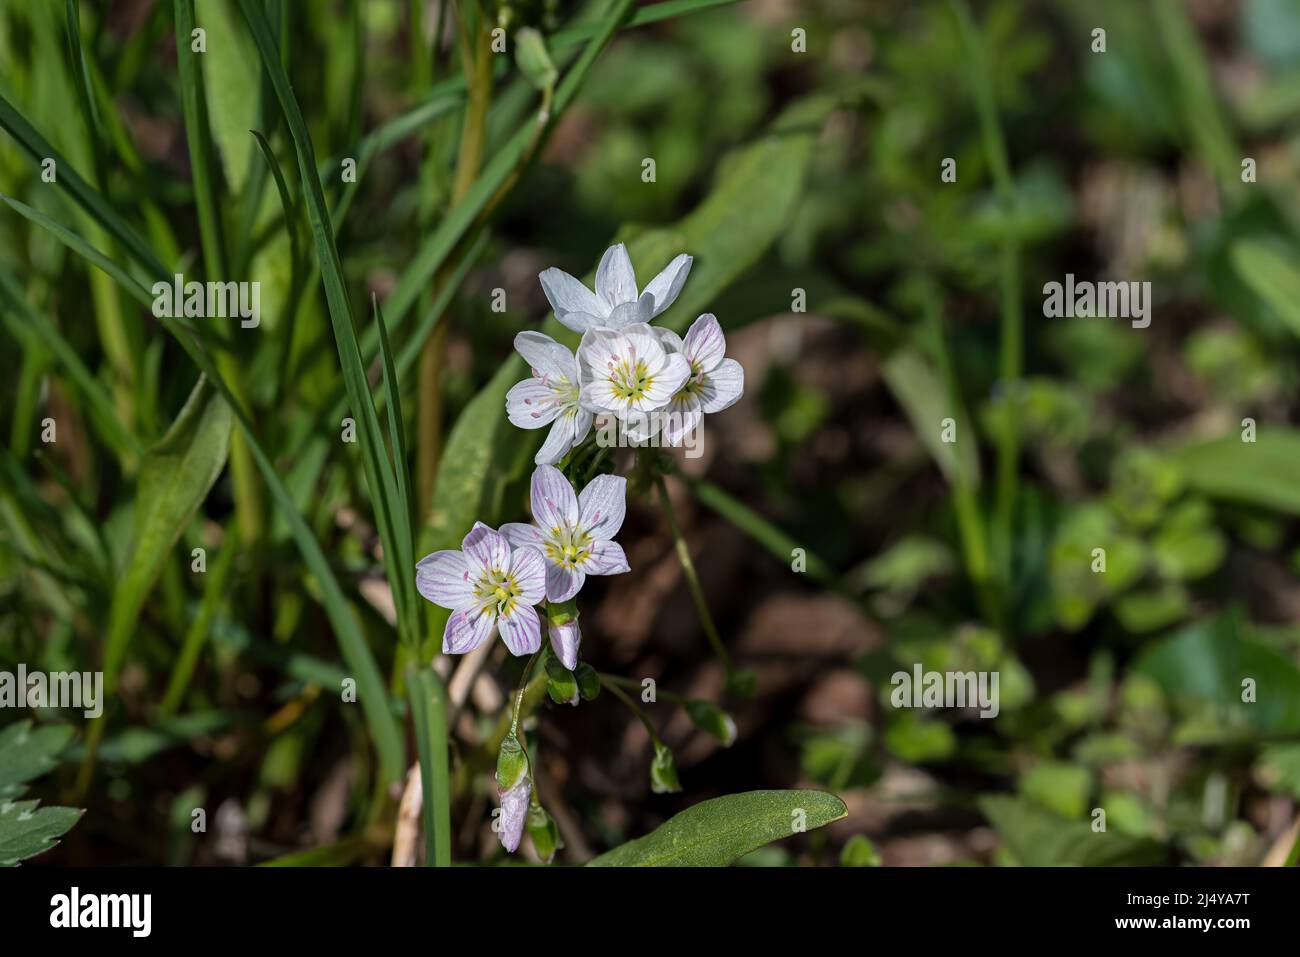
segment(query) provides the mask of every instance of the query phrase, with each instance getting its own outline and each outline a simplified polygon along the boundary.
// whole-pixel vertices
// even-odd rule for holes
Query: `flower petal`
[[[682,353],[676,353],[666,356],[661,366],[653,373],[642,404],[642,408],[651,409],[662,408],[668,404],[689,378],[691,371],[690,363]]]
[[[550,337],[536,331],[527,331],[517,334],[514,340],[514,349],[529,363],[531,368],[544,377],[558,378],[566,378],[576,382],[577,364],[573,354],[568,348]]]
[[[599,475],[584,488],[579,497],[580,511],[579,526],[591,537],[598,540],[608,540],[616,535],[624,521],[626,509],[626,477],[612,475]]]
[[[691,326],[684,340],[684,351],[688,358],[702,371],[709,372],[721,363],[725,354],[725,338],[720,325],[713,314],[706,313],[699,316]]]
[[[654,297],[654,305],[650,318],[662,314],[677,298],[689,274],[693,261],[691,256],[681,253],[671,261],[666,268],[653,278],[645,287],[645,291]]]
[[[679,446],[685,437],[695,429],[703,418],[703,410],[698,395],[678,393],[662,413],[664,420],[664,440],[668,446]]]
[[[609,541],[599,541],[593,545],[591,556],[584,565],[584,570],[587,574],[598,575],[609,575],[625,573],[631,570],[622,547],[617,542]]]
[[[539,279],[546,297],[556,316],[563,321],[564,314],[579,313],[603,316],[608,312],[608,308],[595,293],[575,277],[557,268],[551,267],[539,274]]]
[[[605,316],[582,312],[571,312],[556,316],[561,324],[575,332],[584,333],[590,329],[603,327],[607,324]]]
[[[594,417],[592,413],[585,409],[579,408],[574,419],[574,436],[573,443],[575,446],[579,444],[584,440],[591,429]]]
[[[504,848],[510,853],[515,853],[521,841],[527,818],[531,794],[531,784],[526,774],[512,789],[500,794],[501,810],[497,833]]]
[[[744,369],[735,359],[725,359],[719,366],[706,375],[700,394],[703,410],[707,413],[719,412],[733,405],[743,394],[744,386]]]
[[[556,401],[555,391],[538,378],[530,378],[521,381],[510,389],[506,397],[506,405],[509,421],[516,426],[525,429],[536,429],[548,425],[555,420],[560,408]]]
[[[517,548],[512,552],[510,573],[520,591],[520,598],[530,606],[538,604],[545,596],[545,574],[546,564],[540,547],[530,547],[526,546]]]
[[[509,543],[503,535],[480,522],[476,522],[470,533],[465,536],[462,545],[466,558],[470,580],[475,581],[490,571],[503,571],[508,567],[511,549]]]
[[[585,573],[580,569],[570,569],[548,562],[546,568],[546,594],[548,601],[553,602],[567,601],[579,592],[585,581]]]
[[[549,636],[552,649],[565,667],[572,671],[576,668],[577,664],[581,635],[578,619],[575,617],[562,624],[550,624],[549,629]]]
[[[575,412],[567,411],[557,417],[545,441],[535,456],[535,464],[553,465],[561,460],[574,444],[573,432]]]
[[[578,501],[572,486],[562,472],[550,465],[540,465],[534,470],[531,481],[531,504],[534,521],[544,533],[557,528],[564,529],[571,528],[577,523],[580,514]]]
[[[625,303],[635,302],[638,297],[635,275],[625,245],[620,243],[608,248],[599,263],[595,280],[596,293],[610,307]]]
[[[651,326],[652,331],[659,340],[661,345],[668,354],[684,352],[684,343],[681,337],[674,331],[664,326]]]
[[[500,614],[497,618],[497,625],[500,635],[512,654],[519,656],[531,654],[541,647],[541,636],[540,621],[536,611],[531,605],[516,603],[508,614]]]
[[[531,524],[519,523],[505,523],[500,528],[500,532],[504,535],[511,546],[512,550],[520,548],[530,547],[540,549],[544,546],[538,527]]]
[[[603,327],[618,330],[633,324],[644,324],[651,318],[653,299],[648,295],[644,295],[642,300],[619,304],[612,307],[608,316],[599,323]]]
[[[494,610],[481,611],[476,608],[457,610],[450,616],[444,630],[442,650],[444,654],[465,654],[478,647],[491,637],[496,619]]]
[[[428,555],[417,563],[416,583],[418,592],[431,602],[453,610],[469,603],[472,598],[472,589],[468,576],[468,568],[464,554],[454,550],[443,550]]]

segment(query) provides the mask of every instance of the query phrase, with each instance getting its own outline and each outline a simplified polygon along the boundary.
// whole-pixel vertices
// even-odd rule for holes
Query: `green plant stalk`
[[[443,444],[443,401],[445,358],[450,322],[444,321],[437,324],[424,344],[419,373],[417,499],[421,520],[431,506]],[[462,22],[461,27],[461,57],[468,84],[468,99],[451,196],[453,206],[462,202],[477,178],[482,162],[486,136],[486,121],[491,102],[493,80],[490,35],[485,28],[478,34],[476,51],[472,50]]]
[[[601,673],[599,677],[600,683],[637,717],[646,730],[654,747],[658,750],[664,746],[653,724],[638,704],[629,697],[619,685]]]
[[[195,22],[194,0],[174,0],[177,57],[181,83],[182,103],[206,274],[210,281],[226,281],[226,258],[222,223],[216,201],[215,180],[211,160],[214,154],[202,72],[190,45]],[[236,432],[231,437],[230,462],[236,514],[242,543],[254,551],[261,534],[261,495],[249,449],[242,433]],[[244,410],[249,411],[239,367],[234,356],[223,350],[216,354],[217,368]]]
[[[678,525],[664,477],[659,474],[656,481],[665,515],[672,534],[677,555],[694,601],[699,619],[714,652],[722,663],[730,680],[734,672],[733,664],[722,642],[706,601],[705,596],[684,538]]]
[[[193,619],[184,639],[180,654],[172,670],[159,710],[160,717],[173,715],[183,699],[209,631],[211,621],[218,607],[228,594],[228,583],[237,551],[236,532],[232,530],[221,543],[216,562],[208,576],[198,612]]]
[[[408,670],[407,690],[416,737],[423,789],[423,811],[426,842],[426,865],[444,867],[451,866],[450,796],[448,756],[447,695],[442,678],[430,667]]]
[[[1018,493],[1020,447],[1019,387],[1023,361],[1023,311],[1021,306],[1019,248],[1014,238],[1003,241],[999,260],[1000,322],[999,375],[1003,388],[1006,413],[1004,428],[998,444],[997,479],[992,543],[999,570],[998,578],[1004,599],[1010,586],[1012,551],[1012,528]],[[1000,202],[1008,214],[1014,201],[1014,186],[999,120],[986,54],[978,27],[965,0],[949,0],[972,63],[973,88],[984,150]]]

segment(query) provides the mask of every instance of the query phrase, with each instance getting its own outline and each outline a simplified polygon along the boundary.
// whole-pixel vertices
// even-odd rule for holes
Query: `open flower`
[[[549,602],[568,601],[581,589],[587,575],[611,575],[630,571],[623,550],[612,538],[619,530],[625,515],[626,479],[619,476],[599,475],[578,495],[560,470],[550,465],[540,465],[534,471],[531,482],[531,505],[534,524],[506,523],[500,530],[516,549],[539,550],[545,557],[545,593]]]
[[[612,415],[622,423],[627,437],[636,443],[656,434],[661,424],[657,411],[665,408],[690,376],[690,364],[684,355],[668,352],[654,330],[646,324],[636,324],[621,330],[594,328],[585,332],[578,351],[579,373],[581,385],[580,400],[584,408],[594,412]]]
[[[731,406],[741,397],[744,387],[744,370],[738,361],[725,357],[725,338],[715,315],[706,313],[698,317],[688,331],[684,340],[668,328],[656,327],[653,331],[668,352],[685,358],[689,364],[688,379],[674,395],[664,414],[664,437],[669,445],[676,445],[699,424],[705,413],[720,412]]]
[[[531,365],[531,376],[512,387],[506,397],[508,417],[513,424],[524,429],[536,429],[551,424],[551,430],[535,458],[536,464],[554,464],[585,438],[592,425],[592,413],[580,407],[578,365],[573,353],[561,344],[541,333],[529,331],[518,334],[514,341],[515,350]]]
[[[462,542],[463,551],[447,550],[431,553],[417,564],[416,587],[425,598],[453,612],[445,626],[442,652],[449,654],[468,653],[498,632],[511,652],[517,656],[534,653],[542,644],[539,617],[533,606],[539,603],[546,593],[546,566],[541,553],[537,548],[512,547],[506,536],[478,522]]]
[[[633,268],[625,246],[618,244],[606,250],[597,269],[594,292],[575,277],[557,268],[551,267],[539,274],[539,280],[558,320],[567,327],[579,333],[595,327],[620,328],[633,323],[645,323],[664,312],[678,296],[691,268],[692,257],[680,253],[639,293]]]

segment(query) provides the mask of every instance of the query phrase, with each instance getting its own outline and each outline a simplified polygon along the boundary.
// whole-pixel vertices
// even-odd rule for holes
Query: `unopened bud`
[[[655,793],[674,793],[682,790],[678,777],[672,753],[667,747],[658,743],[655,747],[655,755],[650,769],[652,790]]]

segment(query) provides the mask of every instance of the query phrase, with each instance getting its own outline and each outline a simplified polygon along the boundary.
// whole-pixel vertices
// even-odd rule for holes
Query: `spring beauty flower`
[[[725,337],[715,316],[707,313],[698,317],[688,331],[684,340],[668,328],[657,327],[653,330],[668,353],[683,356],[689,364],[688,378],[672,398],[664,416],[664,435],[669,445],[676,445],[699,424],[704,415],[722,411],[734,404],[741,397],[744,387],[744,370],[738,361],[725,357]]]
[[[625,515],[626,479],[620,476],[598,475],[578,496],[562,472],[553,466],[541,465],[535,469],[531,482],[531,501],[533,524],[509,523],[502,525],[501,532],[516,549],[538,550],[545,558],[545,597],[552,603],[568,601],[578,593],[588,575],[612,575],[630,571],[623,549],[611,539],[619,530]],[[576,665],[576,639],[573,645],[572,657]]]
[[[584,408],[594,412],[613,416],[621,422],[629,439],[639,442],[655,434],[659,430],[661,417],[655,414],[668,406],[673,397],[686,383],[691,371],[690,363],[684,355],[667,351],[655,331],[645,324],[636,324],[621,330],[594,328],[585,332],[578,351],[579,373],[581,385],[580,400]]]
[[[541,643],[540,620],[534,608],[546,594],[546,564],[539,549],[525,546],[512,548],[505,535],[478,522],[462,542],[463,551],[447,550],[431,553],[417,564],[416,587],[425,598],[453,612],[445,626],[442,651],[447,654],[463,654],[475,649],[498,632],[511,652],[518,657],[538,651]]]
[[[598,266],[594,292],[572,275],[553,267],[542,272],[538,277],[557,319],[568,328],[579,333],[598,327],[618,329],[631,324],[648,322],[665,311],[678,296],[691,268],[692,256],[679,254],[639,293],[633,268],[625,246],[618,244],[606,250]]]
[[[535,464],[554,464],[585,438],[591,428],[593,417],[591,411],[581,408],[578,365],[573,353],[550,337],[538,332],[529,331],[518,334],[514,341],[515,350],[531,365],[531,376],[512,387],[505,398],[508,416],[513,425],[526,429],[535,429],[551,425],[549,434],[535,457]]]

